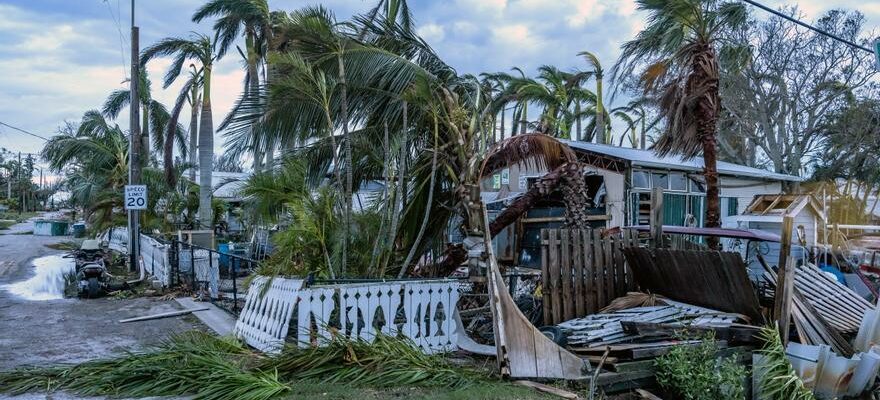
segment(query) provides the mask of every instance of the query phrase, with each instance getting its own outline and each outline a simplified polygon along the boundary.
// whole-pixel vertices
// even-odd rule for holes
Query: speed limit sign
[[[126,210],[147,210],[147,189],[145,185],[126,185],[125,188],[124,205]]]

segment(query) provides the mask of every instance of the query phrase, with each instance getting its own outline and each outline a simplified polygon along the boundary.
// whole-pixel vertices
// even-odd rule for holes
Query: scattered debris
[[[566,399],[574,400],[579,399],[579,396],[575,393],[556,387],[543,384],[531,381],[521,380],[512,382],[514,383],[523,386],[529,387],[541,392],[550,394]]]
[[[210,310],[208,308],[201,308],[195,309],[182,310],[150,315],[118,320],[119,323],[125,323],[158,319],[171,317],[189,314],[193,312],[204,311]]]

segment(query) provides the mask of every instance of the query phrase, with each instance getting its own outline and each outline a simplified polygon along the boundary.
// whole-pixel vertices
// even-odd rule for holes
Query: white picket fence
[[[264,276],[249,288],[245,304],[236,327],[237,334],[253,347],[270,352],[278,352],[288,332],[289,313],[298,304],[296,338],[300,348],[323,344],[334,334],[372,342],[378,333],[409,338],[418,348],[427,353],[452,351],[457,348],[459,329],[455,310],[459,297],[459,281],[427,281],[381,282],[322,286],[300,289],[301,281],[275,278],[268,290],[264,290]]]

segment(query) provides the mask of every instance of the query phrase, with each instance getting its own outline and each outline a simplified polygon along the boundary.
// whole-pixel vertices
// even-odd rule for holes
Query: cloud
[[[417,33],[425,40],[430,43],[440,42],[444,40],[445,34],[445,28],[441,25],[430,23],[429,24],[425,24],[417,28]]]

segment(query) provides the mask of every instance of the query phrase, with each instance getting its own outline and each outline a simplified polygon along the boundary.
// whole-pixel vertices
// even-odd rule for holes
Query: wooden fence
[[[544,325],[550,325],[596,313],[616,298],[624,295],[636,287],[630,269],[622,252],[625,247],[638,246],[637,231],[626,230],[602,238],[602,230],[556,229],[545,229],[541,231],[542,255],[542,273],[543,309]]]

